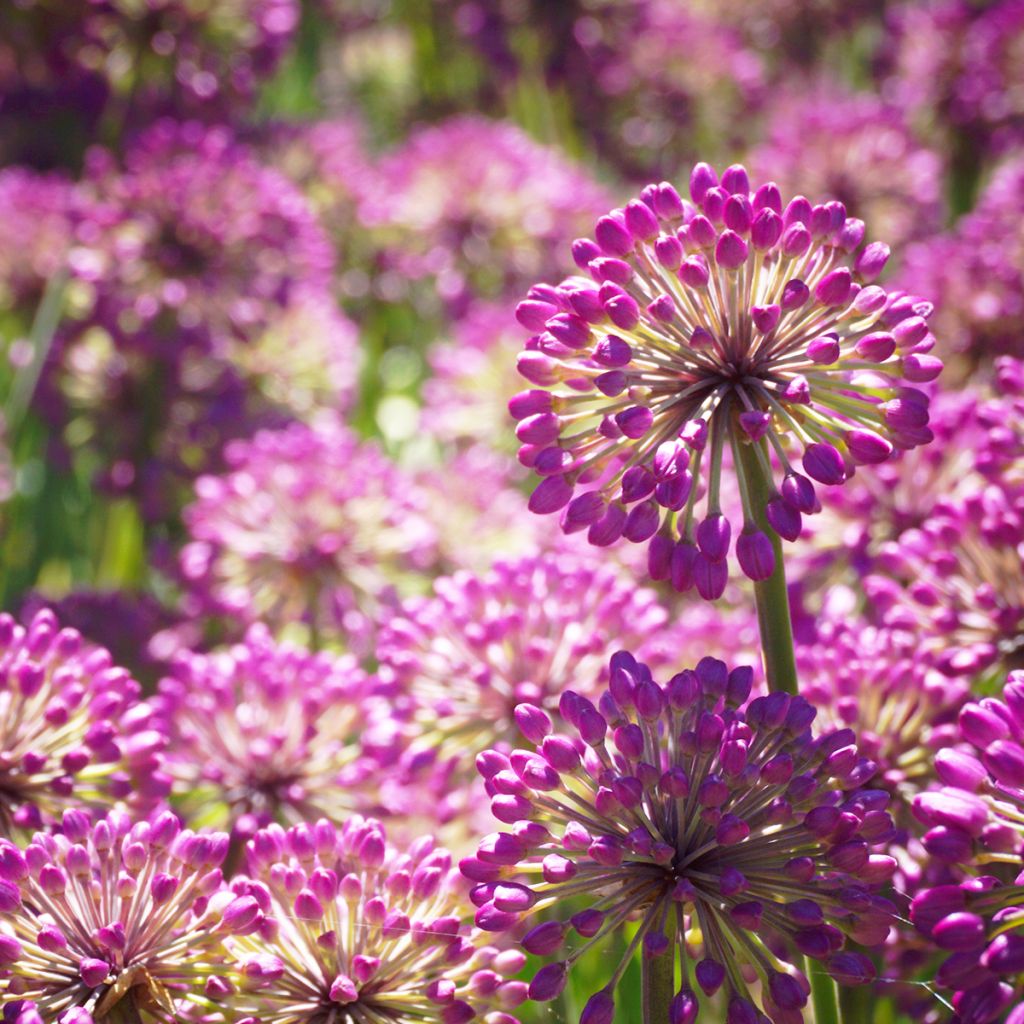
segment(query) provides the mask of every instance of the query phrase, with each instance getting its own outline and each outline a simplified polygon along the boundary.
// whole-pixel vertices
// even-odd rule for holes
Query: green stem
[[[757,526],[771,539],[776,567],[768,579],[754,583],[755,598],[762,652],[769,689],[796,694],[798,689],[793,635],[781,540],[765,519],[764,508],[774,495],[774,490],[753,445],[737,444],[740,464],[739,468],[745,480]]]
[[[840,1024],[838,993],[836,983],[819,963],[808,964],[808,976],[811,987],[811,1000],[814,1012],[814,1024]]]
[[[642,956],[642,1007],[644,1024],[668,1024],[670,1007],[674,992],[674,958],[670,950],[659,956]]]

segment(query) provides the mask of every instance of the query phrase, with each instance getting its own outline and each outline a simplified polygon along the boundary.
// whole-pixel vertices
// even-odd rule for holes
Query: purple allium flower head
[[[922,839],[930,855],[939,862],[962,865],[973,875],[986,865],[1010,875],[972,877],[958,884],[940,885],[920,892],[911,903],[911,919],[920,931],[949,956],[936,973],[937,985],[954,991],[953,1005],[964,1024],[986,1024],[995,1020],[1019,1022],[1019,1012],[1024,1003],[1024,683],[1024,672],[1011,672],[1000,699],[988,698],[965,705],[959,716],[960,745],[939,752],[935,766],[944,786],[916,797],[914,811],[928,830]]]
[[[532,704],[516,710],[531,749],[485,752],[478,760],[497,817],[512,828],[484,838],[476,855],[461,861],[463,873],[473,881],[478,927],[502,932],[541,910],[549,912],[522,939],[527,952],[552,955],[567,941],[568,956],[540,969],[531,984],[530,997],[544,1001],[558,994],[572,965],[629,920],[639,921],[624,961],[609,968],[607,983],[591,1002],[608,1004],[633,952],[642,946],[645,957],[680,956],[683,988],[676,996],[679,1019],[692,1022],[698,1015],[694,984],[710,996],[724,987],[731,1020],[758,1019],[755,998],[769,1015],[800,1011],[810,992],[799,954],[811,956],[842,982],[868,982],[873,975],[868,958],[843,949],[847,937],[870,947],[887,937],[892,907],[874,891],[895,869],[895,860],[875,850],[894,834],[885,792],[864,789],[876,766],[859,755],[851,729],[812,734],[815,709],[802,698],[778,693],[749,700],[752,671],[707,658],[660,686],[634,657],[621,651],[612,658],[610,685],[597,704],[569,690],[559,709],[572,735],[554,733],[550,716]],[[762,986],[759,998],[748,985],[756,974]]]
[[[962,376],[975,364],[987,365],[994,355],[1008,354],[1024,358],[1024,235],[1019,228],[1024,208],[1024,158],[1018,155],[1005,161],[996,172],[973,211],[963,217],[950,232],[909,247],[899,281],[912,290],[924,289],[936,300],[935,329],[943,354],[958,355],[964,365],[955,367]]]
[[[295,292],[310,288],[323,291],[329,282],[333,259],[330,244],[301,193],[281,174],[263,165],[225,129],[163,120],[141,136],[126,153],[122,170],[107,151],[92,150],[82,190],[93,199],[89,220],[78,232],[82,243],[71,261],[78,277],[95,291],[95,302],[86,324],[107,329],[120,347],[139,347],[145,352],[170,346],[173,351],[192,340],[216,348],[233,338],[248,339],[281,309]]]
[[[65,267],[74,236],[75,188],[69,181],[57,174],[39,174],[22,168],[10,167],[0,171],[0,208],[5,212],[0,224],[0,309],[20,308],[31,316],[48,280]]]
[[[313,426],[294,424],[279,431],[259,431],[252,440],[232,442],[224,454],[230,470],[221,476],[202,476],[196,483],[196,501],[184,512],[191,539],[182,552],[182,570],[199,605],[277,627],[305,618],[313,628],[330,633],[347,632],[357,639],[368,627],[368,616],[393,590],[433,560],[434,530],[422,515],[422,502],[414,484],[371,443],[362,442],[332,417],[319,417]]]
[[[958,745],[948,747],[937,754],[935,768],[943,787],[917,796],[914,805],[915,814],[929,829],[923,840],[931,855],[943,861],[972,866],[980,856],[980,863],[1007,862],[1020,868],[1024,851],[1024,671],[1011,671],[1000,699],[988,697],[968,703],[960,710]]]
[[[425,835],[401,851],[390,845],[379,822],[354,816],[339,827],[324,821],[283,829],[273,826],[256,834],[248,845],[250,877],[232,883],[240,901],[256,901],[262,914],[250,934],[232,939],[230,979],[235,990],[228,1001],[235,1019],[271,1024],[316,1024],[327,1021],[383,1021],[406,1024],[430,1019],[455,1024],[480,1016],[493,1024],[516,1024],[510,1012],[526,998],[526,984],[512,979],[526,959],[514,949],[501,952],[464,922],[465,890],[450,853]]]
[[[825,81],[815,89],[779,93],[772,103],[766,141],[753,151],[749,159],[756,177],[773,175],[783,192],[832,196],[844,202],[850,215],[863,219],[896,249],[913,239],[937,231],[943,220],[943,167],[940,155],[915,139],[899,110],[868,93],[853,94]]]
[[[0,834],[9,834],[12,828],[35,829],[59,819],[63,809],[70,806],[110,806],[119,800],[131,800],[147,807],[167,792],[160,760],[166,737],[154,726],[151,709],[139,700],[140,686],[125,669],[116,667],[108,651],[88,644],[76,630],[61,629],[54,614],[44,608],[22,626],[8,614],[0,612]]]
[[[921,528],[904,532],[897,541],[883,545],[877,560],[877,569],[863,583],[876,615],[889,625],[905,625],[923,632],[922,648],[931,653],[938,667],[952,676],[972,675],[1014,665],[1024,644],[1024,576],[1020,573],[1024,546],[1024,494],[1015,488],[993,482],[967,498],[939,505]]]
[[[449,756],[457,755],[461,763],[460,782],[474,776],[472,758],[484,747],[508,745],[519,737],[515,709],[525,701],[553,711],[568,685],[594,697],[607,681],[608,656],[624,642],[647,654],[665,630],[668,616],[653,591],[641,588],[617,570],[592,558],[579,558],[563,552],[498,562],[483,576],[464,572],[435,580],[433,597],[411,599],[382,627],[377,646],[381,678],[414,702],[414,714],[429,737]]]
[[[372,230],[393,235],[395,265],[408,275],[436,277],[441,295],[453,300],[462,299],[468,284],[476,295],[497,297],[525,286],[530,280],[556,271],[560,250],[607,206],[607,194],[559,152],[534,141],[516,125],[475,116],[460,116],[437,125],[418,128],[400,148],[380,161],[378,183],[361,208],[361,218]]]
[[[517,309],[517,318],[534,333],[519,360],[519,372],[534,386],[510,402],[521,443],[520,460],[542,477],[528,504],[537,513],[560,512],[563,531],[586,531],[590,542],[603,547],[624,538],[649,545],[651,575],[712,600],[723,594],[734,527],[722,508],[722,466],[728,452],[739,457],[746,449],[772,482],[768,501],[755,505],[746,470],[738,476],[742,521],[735,552],[746,576],[764,580],[774,569],[773,546],[759,525],[761,515],[786,540],[800,535],[802,517],[820,508],[815,484],[836,485],[848,480],[858,465],[875,464],[930,440],[927,394],[911,385],[934,379],[941,369],[926,320],[930,305],[870,284],[885,263],[889,248],[877,242],[860,249],[864,229],[837,201],[815,206],[799,196],[785,206],[772,182],[752,191],[745,170],[737,164],[719,176],[707,164],[697,164],[691,178],[692,205],[666,183],[646,187],[640,197],[598,221],[594,239],[574,242],[574,259],[594,279],[571,278],[558,287],[536,285]],[[802,473],[789,462],[794,451],[802,456]]]
[[[857,736],[859,750],[878,765],[879,773],[873,784],[885,786],[894,796],[893,812],[906,811],[915,795],[935,780],[935,752],[950,743],[956,732],[956,713],[968,695],[966,680],[952,680],[936,669],[928,656],[922,654],[920,637],[909,631],[877,627],[851,617],[818,619],[814,642],[797,646],[796,654],[801,694],[817,707],[819,724],[852,728]]]
[[[153,705],[169,739],[165,768],[174,780],[175,806],[190,818],[200,814],[204,823],[227,827],[244,837],[276,820],[292,823],[325,815],[337,821],[352,809],[362,790],[356,783],[364,739],[373,736],[373,715],[370,705],[371,681],[350,656],[310,652],[293,645],[275,643],[263,625],[251,626],[241,644],[207,655],[194,653],[179,655],[172,674],[161,680]]]
[[[215,973],[222,960],[221,944],[231,921],[222,920],[221,909],[236,899],[224,886],[220,866],[228,847],[227,834],[184,831],[171,811],[135,824],[123,813],[113,812],[93,825],[82,810],[66,810],[58,835],[36,833],[24,849],[0,839],[0,957],[5,979],[5,997],[28,1001],[43,1020],[64,1024],[109,1024],[127,1018],[172,1024],[180,1019],[175,1008],[182,1002],[210,1005],[220,992]]]

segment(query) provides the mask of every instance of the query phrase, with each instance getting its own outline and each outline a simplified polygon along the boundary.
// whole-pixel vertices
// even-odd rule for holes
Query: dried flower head
[[[798,196],[785,207],[772,182],[751,191],[746,171],[736,164],[720,178],[706,163],[692,172],[690,205],[667,183],[647,187],[638,199],[598,220],[594,239],[574,242],[574,259],[595,281],[572,278],[557,287],[536,285],[516,311],[521,324],[536,332],[520,359],[519,370],[535,387],[513,398],[509,408],[519,422],[520,458],[543,478],[529,501],[537,513],[560,512],[565,532],[587,531],[592,544],[608,545],[622,538],[649,545],[651,575],[710,599],[721,596],[727,581],[733,525],[722,510],[723,463],[731,451],[739,488],[743,522],[735,553],[747,577],[765,580],[774,569],[773,545],[760,523],[787,540],[799,536],[802,517],[821,507],[811,478],[827,487],[845,482],[859,465],[873,465],[930,440],[928,396],[909,384],[932,380],[942,369],[926,319],[930,305],[871,284],[887,261],[888,246],[875,242],[861,249],[865,228],[836,201],[817,206]],[[789,461],[794,449],[802,454],[803,475]]]
[[[351,655],[339,656],[274,642],[265,626],[252,626],[241,643],[212,654],[187,653],[177,657],[172,674],[161,680],[153,705],[169,739],[165,767],[174,781],[175,806],[192,819],[246,836],[274,821],[292,823],[323,816],[338,821],[359,802],[364,737],[368,746],[374,736],[370,678],[360,669]]]
[[[422,501],[412,482],[372,444],[363,442],[333,418],[320,416],[312,426],[294,424],[279,431],[260,431],[250,440],[231,443],[224,454],[230,470],[221,476],[203,476],[196,482],[196,500],[184,513],[192,540],[182,552],[182,569],[199,604],[252,621],[261,620],[276,628],[298,620],[328,634],[350,633],[356,640],[367,632],[369,617],[384,598],[433,559],[434,531],[422,514]]]
[[[509,1012],[526,998],[526,984],[510,979],[525,963],[518,951],[499,952],[463,922],[464,890],[449,853],[425,835],[403,852],[389,845],[380,823],[354,816],[338,828],[325,821],[283,829],[272,827],[257,833],[247,846],[252,877],[232,884],[239,900],[224,916],[240,914],[254,903],[260,912],[249,935],[232,939],[230,979],[236,991],[229,1002],[236,1019],[263,1024],[317,1024],[370,1021],[382,1024],[414,1024],[427,1019],[462,1024],[481,1014],[491,1024],[517,1024]]]
[[[659,687],[646,667],[622,651],[611,659],[610,687],[596,704],[568,690],[559,709],[573,734],[554,734],[550,717],[536,705],[520,705],[515,716],[534,749],[481,753],[477,763],[492,796],[492,812],[512,830],[488,836],[460,867],[475,886],[478,926],[500,932],[543,910],[551,915],[522,938],[528,953],[552,954],[573,936],[569,955],[540,969],[530,985],[531,999],[548,1000],[559,994],[574,963],[631,920],[637,922],[624,960],[609,969],[607,984],[589,1001],[583,1021],[612,1021],[614,991],[634,951],[680,962],[682,985],[674,1000],[672,1020],[692,1024],[699,1012],[694,985],[710,997],[722,989],[731,1021],[759,1020],[756,1000],[767,1014],[793,1021],[809,997],[800,954],[819,960],[840,982],[870,981],[871,963],[863,954],[843,950],[846,937],[871,947],[887,937],[891,907],[874,892],[894,871],[896,861],[874,850],[894,834],[884,791],[864,789],[876,766],[859,755],[849,728],[813,735],[814,708],[801,698],[778,693],[748,701],[753,672],[708,658]]]
[[[115,666],[108,651],[88,644],[76,630],[61,629],[53,612],[43,608],[23,626],[6,613],[0,613],[0,834],[9,834],[13,828],[34,830],[59,819],[63,809],[72,806],[109,806],[124,798],[148,804],[166,793],[166,779],[160,769],[160,752],[165,744],[163,735],[154,725],[150,708],[140,701],[140,686],[125,669]]]
[[[133,823],[126,815],[114,811],[93,825],[83,811],[67,810],[59,834],[37,833],[23,850],[0,839],[0,964],[4,999],[27,1001],[39,1016],[23,1018],[29,1024],[42,1020],[59,1024],[107,1024],[127,1020],[173,1024],[180,1019],[179,1008],[191,1004],[210,1005],[208,997],[220,994],[215,976],[225,928],[220,919],[220,908],[234,898],[224,890],[220,866],[229,845],[225,834],[202,835],[181,829],[176,817],[167,811],[148,822]]]

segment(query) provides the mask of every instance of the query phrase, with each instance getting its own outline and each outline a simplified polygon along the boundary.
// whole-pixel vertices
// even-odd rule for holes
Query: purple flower
[[[232,887],[241,901],[255,901],[261,912],[250,933],[231,940],[229,1005],[236,1018],[278,1024],[340,1020],[437,1020],[449,1024],[465,1023],[478,1014],[493,1024],[517,1024],[510,1012],[526,998],[526,984],[511,979],[521,968],[525,958],[516,951],[499,952],[464,922],[464,890],[450,854],[425,835],[402,852],[389,844],[379,822],[356,817],[337,827],[325,821],[284,829],[272,827],[257,833],[248,845],[251,879],[237,879]]]
[[[960,377],[966,376],[976,364],[988,365],[994,355],[1008,354],[1024,358],[1024,241],[1016,227],[1024,210],[1024,159],[1018,155],[1002,163],[972,211],[959,220],[951,231],[908,248],[899,281],[909,288],[935,297],[934,331],[943,353],[954,357],[952,370]]]
[[[366,747],[385,737],[373,727],[384,716],[371,705],[372,682],[350,655],[314,654],[294,645],[275,644],[265,626],[252,626],[241,643],[210,655],[188,653],[178,656],[172,675],[161,680],[153,705],[169,739],[165,766],[174,781],[175,806],[184,813],[244,836],[274,821],[295,822],[325,815],[337,821],[357,805],[368,785],[360,776]]]
[[[472,758],[483,748],[497,745],[507,750],[518,738],[517,707],[525,702],[554,711],[564,690],[572,684],[593,697],[607,680],[608,656],[624,642],[649,655],[656,649],[668,659],[675,654],[666,628],[668,616],[653,591],[638,587],[622,573],[592,558],[578,558],[563,552],[498,562],[483,576],[462,572],[435,580],[433,597],[411,599],[382,627],[377,647],[381,678],[412,704],[410,711],[425,738],[414,744],[417,751],[426,744],[435,749],[438,757],[458,759],[456,798],[475,775]]]
[[[12,829],[36,829],[56,821],[68,806],[108,807],[125,798],[146,807],[166,794],[166,779],[161,770],[161,753],[166,739],[154,724],[150,708],[139,701],[140,687],[125,669],[115,666],[108,651],[88,644],[76,630],[61,629],[53,612],[43,609],[23,626],[6,613],[0,613],[0,786],[0,834],[10,834]]]
[[[863,581],[875,615],[890,626],[906,625],[923,633],[923,648],[933,656],[938,667],[949,675],[975,675],[1009,665],[1024,640],[1024,587],[1019,572],[1024,542],[1024,508],[1019,488],[993,482],[963,500],[940,504],[920,528],[904,532],[897,541],[883,545],[877,560],[878,570]]]
[[[526,951],[548,956],[567,944],[568,956],[539,970],[529,992],[538,1001],[555,998],[574,964],[628,921],[638,921],[624,960],[608,968],[606,984],[591,1002],[607,1005],[632,955],[680,957],[683,986],[675,997],[680,1021],[697,1019],[696,985],[709,997],[722,988],[735,1019],[756,1019],[755,998],[768,1015],[797,1012],[807,1002],[809,987],[801,968],[801,954],[812,957],[842,982],[871,981],[871,962],[861,954],[842,951],[847,937],[873,947],[887,936],[892,908],[875,890],[895,869],[895,860],[875,851],[894,834],[884,791],[863,789],[876,767],[858,754],[851,729],[812,734],[815,711],[805,700],[778,693],[748,701],[753,673],[707,657],[660,687],[632,656],[621,651],[612,658],[609,688],[596,704],[568,690],[559,709],[572,734],[553,733],[550,717],[533,705],[520,710],[532,749],[483,753],[477,762],[492,797],[493,814],[512,828],[484,838],[477,853],[460,864],[471,881],[479,928],[509,930],[534,913],[548,912],[522,939]],[[756,973],[762,988],[758,997],[748,985]]]
[[[557,150],[539,144],[514,124],[473,116],[461,116],[415,130],[401,147],[383,158],[378,168],[379,180],[362,205],[360,217],[393,253],[393,262],[403,274],[436,278],[441,296],[451,301],[465,300],[468,291],[479,297],[497,297],[524,287],[530,280],[556,271],[560,250],[607,206],[607,194]]]
[[[220,994],[215,972],[223,958],[221,946],[226,929],[220,911],[235,898],[224,888],[220,865],[228,848],[228,836],[219,833],[199,834],[182,829],[173,813],[165,812],[149,822],[132,823],[123,813],[113,812],[93,825],[81,810],[67,810],[58,835],[37,833],[23,850],[0,839],[0,962],[6,981],[5,996],[29,1001],[45,1021],[68,1024],[103,1024],[128,1017],[175,1024],[179,1000],[211,1007]]]
[[[432,562],[435,532],[422,515],[422,500],[414,484],[372,444],[362,442],[332,417],[319,417],[313,426],[295,424],[280,431],[261,431],[251,440],[230,443],[224,454],[230,470],[221,476],[202,476],[196,483],[196,501],[184,512],[191,539],[182,551],[181,570],[192,588],[196,605],[253,621],[264,620],[274,629],[302,619],[321,633],[365,635],[375,608],[390,597],[391,590]]]
[[[899,250],[909,241],[935,231],[943,224],[943,161],[937,152],[917,142],[900,111],[869,93],[851,94],[825,80],[809,92],[805,88],[780,93],[772,100],[766,141],[754,150],[749,159],[756,177],[772,175],[784,192],[841,197],[851,215],[862,219]]]
[[[874,784],[883,786],[893,795],[893,811],[900,814],[905,825],[910,804],[915,795],[935,780],[935,755],[956,736],[956,713],[968,695],[966,680],[949,678],[935,668],[930,657],[922,653],[921,637],[909,631],[876,627],[850,617],[832,618],[819,617],[815,642],[798,646],[796,654],[801,694],[817,707],[819,724],[852,729],[858,738],[858,749],[879,766]]]
[[[710,166],[698,163],[691,177],[692,206],[667,183],[647,187],[638,199],[598,220],[594,240],[574,242],[574,259],[595,281],[572,278],[556,288],[538,284],[518,307],[517,318],[534,333],[519,361],[519,372],[535,386],[510,402],[522,446],[519,459],[543,477],[530,499],[531,511],[560,512],[563,531],[586,531],[589,541],[602,547],[624,538],[649,545],[650,575],[712,600],[723,594],[733,531],[741,569],[754,580],[768,577],[775,561],[761,518],[785,540],[800,535],[802,518],[820,507],[814,484],[840,485],[861,465],[883,463],[895,453],[930,441],[927,394],[907,384],[934,379],[942,364],[928,353],[934,343],[925,319],[931,306],[904,295],[889,296],[873,283],[889,250],[876,242],[859,251],[865,227],[836,202],[815,206],[798,196],[783,209],[778,190],[771,182],[751,192],[745,169],[735,165],[719,177]],[[740,465],[746,452],[758,469],[738,472],[742,522],[737,530],[722,511],[722,466],[728,453]],[[919,411],[912,423],[899,413],[907,404]],[[770,476],[766,496],[751,476]],[[794,451],[802,455],[802,474],[789,461]]]

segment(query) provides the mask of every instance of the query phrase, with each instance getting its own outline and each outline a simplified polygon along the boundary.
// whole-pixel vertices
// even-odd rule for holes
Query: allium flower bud
[[[742,167],[725,172],[735,192],[718,187],[715,172],[703,164],[690,189],[698,207],[680,222],[659,217],[660,236],[675,237],[690,254],[675,274],[658,256],[658,241],[632,235],[618,212],[599,221],[598,246],[611,250],[624,271],[608,278],[601,257],[585,263],[595,283],[572,277],[556,288],[536,286],[526,298],[531,316],[540,297],[556,311],[528,341],[523,375],[553,396],[542,425],[520,415],[521,461],[544,476],[528,504],[537,513],[560,512],[564,531],[587,530],[590,542],[604,546],[622,538],[650,545],[654,563],[659,549],[670,543],[683,569],[669,577],[680,591],[695,586],[703,598],[719,598],[727,582],[728,533],[717,527],[713,542],[701,535],[722,520],[721,479],[727,451],[738,474],[745,540],[738,557],[745,573],[759,579],[772,571],[765,546],[753,538],[768,504],[790,504],[791,480],[811,490],[811,501],[768,517],[791,538],[799,532],[799,518],[817,506],[811,479],[827,486],[842,484],[861,465],[874,465],[931,439],[927,426],[907,429],[885,417],[885,403],[899,397],[903,380],[928,380],[937,367],[922,363],[935,341],[927,331],[901,344],[893,333],[904,320],[926,316],[928,304],[890,295],[871,283],[878,259],[854,257],[863,235],[839,202],[815,206],[798,197],[784,210],[775,198],[750,218],[753,201]],[[602,356],[613,338],[626,357],[611,371]],[[659,469],[655,455],[669,445],[679,451],[669,468]],[[628,481],[645,473],[655,486],[640,492]],[[533,373],[531,360],[543,357],[544,375]],[[795,452],[801,454],[803,474],[789,460]]]
[[[0,839],[0,886],[17,894],[16,903],[0,903],[0,957],[8,992],[26,1000],[44,1020],[65,1024],[104,1024],[146,1011],[151,1021],[174,1024],[186,1006],[213,1008],[205,993],[214,990],[223,957],[224,922],[238,921],[237,915],[221,913],[236,900],[224,887],[220,867],[228,848],[227,834],[184,831],[170,811],[134,825],[126,815],[115,811],[93,824],[85,813],[71,809],[64,814],[61,834],[36,833],[23,851]]]
[[[236,879],[231,888],[239,899],[255,898],[266,916],[257,930],[231,938],[228,976],[233,988],[226,1001],[235,1019],[259,1020],[263,1024],[318,1024],[329,1019],[409,1022],[426,1019],[461,1024],[478,1014],[505,1024],[517,1024],[509,1013],[526,998],[526,984],[511,979],[523,967],[524,955],[511,951],[500,952],[464,921],[464,889],[449,852],[424,835],[403,852],[389,845],[379,822],[354,816],[338,828],[325,820],[284,830],[276,825],[257,833],[248,845],[250,877]],[[323,885],[326,879],[342,881],[338,887]]]
[[[632,954],[642,943],[646,956],[694,957],[700,960],[692,976],[708,996],[723,988],[735,1020],[757,1020],[756,997],[767,1014],[798,1010],[806,1003],[809,986],[798,965],[804,953],[847,984],[871,980],[871,961],[857,953],[841,953],[847,937],[868,947],[885,940],[894,908],[876,892],[895,870],[895,861],[877,850],[893,833],[885,792],[865,788],[876,767],[858,754],[850,729],[813,734],[814,708],[801,698],[778,693],[749,700],[752,672],[707,658],[659,687],[646,667],[622,651],[612,659],[621,678],[595,704],[571,690],[563,693],[559,714],[575,736],[576,762],[558,762],[545,754],[548,737],[534,750],[514,750],[507,761],[522,783],[523,803],[508,832],[491,835],[461,867],[469,879],[484,878],[475,889],[478,927],[501,932],[542,911],[549,917],[525,934],[525,949],[554,956],[565,941],[565,957],[541,969],[530,986],[531,999],[553,999],[576,963],[615,930],[637,921],[627,955],[603,976],[608,980],[584,1015],[601,1021]],[[531,892],[521,911],[499,912],[503,891],[511,883]],[[673,1005],[681,1020],[695,1020],[695,994],[685,986]],[[766,989],[757,998],[746,982],[746,965],[759,972],[771,962]],[[499,793],[499,774],[484,774],[490,793]],[[558,930],[551,923],[570,913],[568,900],[577,912]]]

